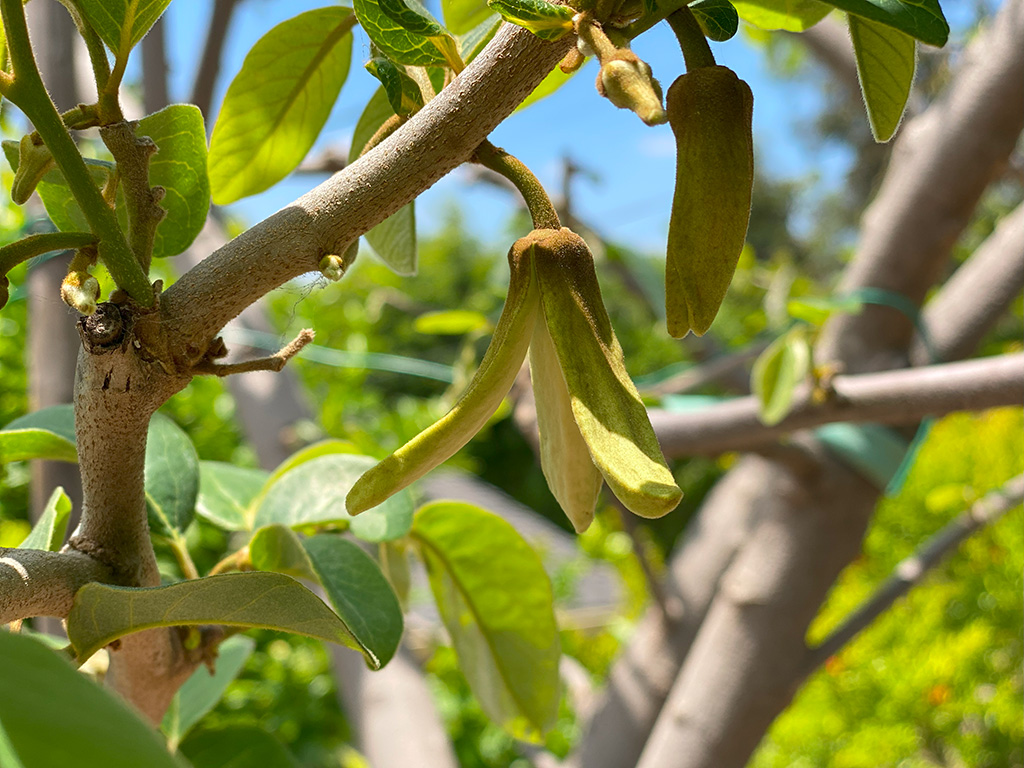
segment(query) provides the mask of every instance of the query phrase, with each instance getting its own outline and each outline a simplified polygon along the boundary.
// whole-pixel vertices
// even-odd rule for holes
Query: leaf
[[[555,722],[560,692],[558,669],[560,652],[551,585],[538,556],[507,521],[482,509],[461,502],[434,502],[418,510],[412,532],[428,569],[431,587],[469,685],[489,717],[518,738],[535,739]]]
[[[0,430],[0,464],[31,459],[44,459],[77,462],[77,452],[75,441],[73,405],[61,404],[41,409],[13,420]]]
[[[218,575],[152,588],[118,587],[92,582],[77,591],[67,622],[67,634],[80,661],[86,659],[102,647],[125,635],[153,627],[215,624],[269,629],[297,634],[361,650],[358,642],[337,615],[315,595],[295,580],[282,574],[253,571]]]
[[[269,486],[255,514],[255,526],[277,523],[293,527],[317,523],[347,523],[354,534],[368,541],[378,542],[398,538],[408,532],[412,522],[413,504],[409,491],[400,492],[357,518],[352,518],[346,511],[344,499],[357,479],[377,462],[371,457],[348,454],[329,454],[306,461],[283,475]]]
[[[444,29],[423,6],[414,0],[377,0],[379,9],[392,20],[399,24],[405,30],[431,39],[439,37],[450,37],[448,31]]]
[[[780,29],[792,32],[802,32],[820,22],[831,10],[830,6],[818,0],[731,0],[740,18],[749,23],[764,30],[775,30]]]
[[[107,45],[119,60],[125,60],[132,49],[138,44],[164,11],[171,0],[75,0],[75,6],[80,9],[85,19]]]
[[[257,766],[261,768],[299,768],[299,764],[276,737],[255,725],[236,724],[212,729],[205,729],[186,740],[181,746],[181,752],[188,758],[194,768],[247,768]]]
[[[415,203],[409,203],[365,234],[365,238],[379,258],[395,273],[401,275],[415,275],[417,270],[415,210]],[[366,144],[393,113],[383,87],[372,96],[359,119],[354,130],[350,152],[352,157],[360,156]]]
[[[739,19],[736,9],[729,0],[698,0],[688,6],[693,13],[706,37],[713,41],[722,42],[731,39],[737,32]]]
[[[284,460],[273,472],[267,480],[268,487],[289,471],[306,462],[324,455],[341,454],[358,454],[358,450],[355,445],[348,441],[329,439],[304,447]]]
[[[488,6],[499,14],[506,21],[524,27],[540,38],[546,40],[556,40],[571,32],[573,28],[572,21],[575,12],[567,6],[556,5],[545,0],[488,0]]]
[[[939,4],[939,0],[827,0],[828,4],[847,12],[895,29],[933,46],[941,47],[945,45],[950,29]]]
[[[354,0],[353,5],[358,20],[373,44],[386,57],[397,63],[414,66],[445,65],[447,62],[442,52],[427,36],[407,30],[385,13],[376,0]]]
[[[186,433],[167,417],[159,413],[154,415],[149,426],[145,462],[145,484],[147,508],[151,531],[159,536],[173,537],[182,533],[192,521],[199,489],[199,462],[195,449]]]
[[[255,641],[242,635],[229,638],[219,645],[213,673],[204,665],[200,665],[179,690],[162,722],[161,729],[167,737],[169,750],[174,751],[185,736],[218,702],[231,682],[238,676],[255,647]]]
[[[406,73],[404,67],[396,64],[383,57],[376,57],[369,60],[364,66],[370,73],[380,81],[394,113],[405,116],[412,115],[424,105],[423,96],[418,84]]]
[[[253,567],[258,570],[282,573],[297,579],[307,579],[314,582],[318,580],[317,575],[298,535],[288,527],[278,524],[272,524],[260,528],[255,532],[249,544],[249,556]]]
[[[441,0],[442,15],[449,30],[458,35],[463,35],[481,24],[493,13],[484,0]]]
[[[424,313],[415,319],[414,326],[415,331],[419,333],[442,335],[462,335],[490,328],[490,321],[482,314],[476,311],[456,309]]]
[[[873,135],[876,141],[883,143],[892,138],[902,119],[913,83],[916,64],[916,44],[913,38],[893,28],[849,14],[848,21],[856,59],[859,79]]]
[[[559,67],[555,67],[541,82],[527,98],[517,107],[516,111],[524,110],[544,98],[552,94],[564,85],[580,70],[578,69],[568,74],[563,72]]]
[[[62,488],[58,487],[52,493],[41,515],[26,539],[19,546],[20,548],[53,551],[57,551],[62,547],[72,507],[71,501]]]
[[[349,9],[338,7],[327,7],[302,13],[271,29],[248,53],[239,72],[229,87],[211,137],[209,157],[209,174],[214,202],[222,205],[265,190],[282,179],[298,165],[314,143],[328,117],[348,74],[352,48],[351,30],[354,20]]]
[[[136,128],[136,136],[149,136],[157,144],[158,152],[150,160],[149,173],[150,185],[164,187],[165,195],[160,204],[168,214],[157,227],[152,255],[157,258],[176,255],[185,251],[202,229],[206,219],[210,203],[210,184],[207,171],[206,131],[201,111],[193,105],[175,104],[140,120]]]
[[[49,768],[59,766],[82,768],[182,768],[169,754],[160,737],[118,698],[75,671],[64,658],[29,637],[0,631],[0,731],[4,732],[10,750],[25,768]],[[0,736],[0,764],[7,768],[9,764],[4,755],[3,740]]]
[[[780,422],[789,412],[797,386],[805,380],[810,368],[810,349],[804,328],[796,327],[774,341],[756,360],[752,369],[752,388],[760,403],[760,420],[769,426]]]
[[[59,169],[55,168],[45,174],[36,189],[53,224],[59,231],[76,232],[86,232],[91,231],[89,224]],[[115,166],[111,162],[85,158],[85,163],[94,182],[101,188],[106,184]],[[2,147],[7,160],[13,171],[17,171],[19,164],[19,144],[14,141],[3,141]]]
[[[490,13],[488,8],[488,15],[477,25],[458,38],[459,50],[463,61],[468,65],[484,48],[493,38],[502,22],[500,16]]]
[[[270,475],[263,470],[239,467],[224,462],[201,461],[199,465],[200,477],[196,508],[198,514],[222,528],[235,531],[250,529],[251,507]]]
[[[789,300],[786,305],[787,313],[792,317],[819,328],[835,313],[842,313],[857,314],[862,310],[863,304],[858,298],[846,296],[835,298],[825,298],[805,297]]]
[[[386,665],[395,654],[403,632],[403,615],[397,596],[376,562],[357,545],[337,535],[321,534],[305,540],[302,543],[335,610],[362,646],[379,661],[378,667]]]

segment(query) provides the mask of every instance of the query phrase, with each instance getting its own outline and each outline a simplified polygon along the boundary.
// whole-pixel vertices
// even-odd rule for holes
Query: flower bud
[[[13,202],[19,205],[24,204],[32,194],[40,180],[56,165],[48,148],[42,143],[37,144],[33,140],[32,134],[27,134],[20,141],[18,166],[12,186],[11,193]]]
[[[637,114],[645,124],[653,126],[667,121],[667,116],[662,104],[662,90],[657,80],[653,78],[650,66],[629,51],[620,51],[619,57],[606,62],[602,66],[596,82],[598,92],[619,108],[629,109]]]
[[[98,281],[87,272],[73,271],[68,273],[61,285],[61,297],[65,303],[84,315],[90,315],[95,312],[100,295],[100,287]]]

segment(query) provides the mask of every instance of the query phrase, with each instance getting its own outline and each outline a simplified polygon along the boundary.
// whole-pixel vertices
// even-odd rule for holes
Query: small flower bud
[[[72,271],[65,278],[61,286],[61,296],[64,302],[82,314],[87,316],[95,313],[100,294],[100,287],[97,280],[86,272]]]
[[[662,93],[660,85],[652,76],[651,68],[647,63],[631,54],[605,62],[602,67],[597,79],[597,90],[617,107],[632,110],[648,125],[662,124],[667,121],[667,115],[662,105]]]

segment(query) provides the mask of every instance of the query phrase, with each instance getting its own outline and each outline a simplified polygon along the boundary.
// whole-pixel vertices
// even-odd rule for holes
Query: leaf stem
[[[535,229],[559,229],[561,225],[558,215],[545,189],[528,167],[512,155],[495,146],[486,139],[478,147],[473,158],[476,162],[510,180],[521,193],[531,215]]]
[[[177,561],[183,576],[189,580],[194,580],[200,578],[197,568],[192,559],[185,541],[176,531],[173,536],[167,539],[170,547]]]
[[[0,247],[0,276],[5,274],[19,264],[31,258],[49,252],[79,248],[96,243],[96,237],[90,233],[72,232],[50,232],[31,235],[19,241]]]
[[[682,50],[688,72],[696,68],[703,67],[715,66],[715,59],[708,42],[696,18],[688,6],[683,6],[672,13],[667,17],[667,21],[675,34]]]
[[[151,307],[154,302],[154,293],[146,275],[131,250],[118,224],[113,210],[106,204],[91,177],[84,161],[46,90],[35,62],[21,0],[0,0],[0,7],[14,75],[5,95],[30,119],[60,168],[94,235],[98,238],[100,256],[116,283],[143,307]]]

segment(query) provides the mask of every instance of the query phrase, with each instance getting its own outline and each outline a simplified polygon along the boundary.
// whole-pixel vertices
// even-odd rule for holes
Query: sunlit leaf
[[[442,13],[446,25],[454,34],[463,35],[479,25],[489,16],[493,13],[488,7],[485,0],[441,0]]]
[[[939,47],[945,46],[949,33],[949,26],[943,14],[938,0],[825,0],[828,4],[842,10],[903,32],[925,43]]]
[[[526,109],[542,99],[552,94],[560,88],[580,70],[578,69],[572,72],[568,73],[563,72],[559,67],[556,67],[549,72],[533,91],[518,107],[517,111]]]
[[[182,533],[192,521],[199,489],[199,461],[194,447],[185,432],[168,418],[158,413],[151,420],[148,431],[145,464],[145,486],[147,507],[151,531],[162,536],[173,537]]]
[[[902,119],[913,82],[916,64],[916,44],[913,38],[891,27],[853,15],[848,15],[849,27],[854,49],[861,88],[874,138],[879,142],[887,142],[894,134]]]
[[[420,87],[405,71],[403,65],[398,65],[383,57],[373,57],[364,66],[370,73],[380,81],[394,113],[406,116],[413,114],[423,106],[424,102]]]
[[[199,467],[200,475],[199,490],[196,502],[196,513],[226,530],[247,530],[250,525],[250,507],[269,477],[267,472],[257,469],[238,467],[224,462],[201,461]]]
[[[474,311],[454,309],[425,313],[417,317],[414,323],[414,328],[418,333],[443,335],[464,335],[472,332],[489,328],[491,323],[483,314]]]
[[[20,548],[54,551],[59,550],[63,544],[68,522],[72,508],[72,503],[62,487],[58,487],[52,493],[42,513],[26,539],[20,544]]]
[[[125,635],[145,629],[163,626],[191,626],[207,624],[261,628],[293,633],[343,645],[363,652],[371,665],[376,661],[360,644],[337,615],[315,595],[295,580],[282,574],[252,571],[219,575],[152,588],[117,587],[93,582],[81,588],[76,595],[67,623],[68,636],[80,660],[84,660],[104,646]]]
[[[348,74],[352,48],[351,30],[354,20],[349,9],[335,6],[308,11],[286,21],[270,30],[248,53],[240,71],[229,87],[212,133],[209,156],[209,174],[214,203],[225,204],[265,190],[282,179],[300,163],[314,143],[328,117]]]
[[[443,54],[428,36],[407,30],[384,12],[376,0],[354,0],[353,6],[360,24],[372,42],[383,55],[397,63],[416,66],[434,65],[443,65],[447,63]]]
[[[488,0],[488,6],[500,15],[504,20],[525,28],[541,39],[548,40],[557,40],[573,30],[572,19],[575,13],[571,8],[541,0]]]
[[[818,23],[831,11],[831,7],[824,2],[817,0],[733,0],[732,3],[741,19],[764,30],[773,30],[780,29],[792,32],[802,32]]]
[[[4,749],[12,753],[24,768],[55,768],[60,765],[82,768],[182,768],[167,752],[161,738],[121,700],[75,671],[64,658],[33,639],[0,631],[0,728],[7,738],[0,737],[0,765],[9,768]]]
[[[475,506],[457,502],[435,502],[418,510],[412,532],[429,571],[431,586],[443,620],[455,647],[463,673],[488,716],[518,738],[535,739],[552,725],[557,713],[560,690],[558,667],[560,652],[551,585],[538,556],[508,522]]]
[[[255,643],[250,637],[234,636],[219,644],[213,674],[205,665],[201,665],[189,678],[179,690],[162,722],[161,728],[168,739],[169,745],[173,750],[191,729],[217,704],[230,684],[238,676],[255,647]]]
[[[164,11],[171,0],[75,0],[74,5],[79,8],[88,23],[108,46],[118,59],[126,59],[130,51],[138,44]]]
[[[767,425],[777,424],[789,413],[797,387],[806,379],[811,364],[810,349],[804,328],[796,327],[774,341],[756,360],[752,369],[752,388],[760,403],[760,419]]]
[[[253,567],[258,570],[282,573],[298,579],[306,579],[317,582],[317,575],[298,535],[291,529],[278,523],[260,527],[255,533],[249,543],[249,557]]]
[[[736,9],[729,0],[698,0],[689,6],[706,37],[714,41],[720,42],[730,40],[737,32],[739,19]]]

